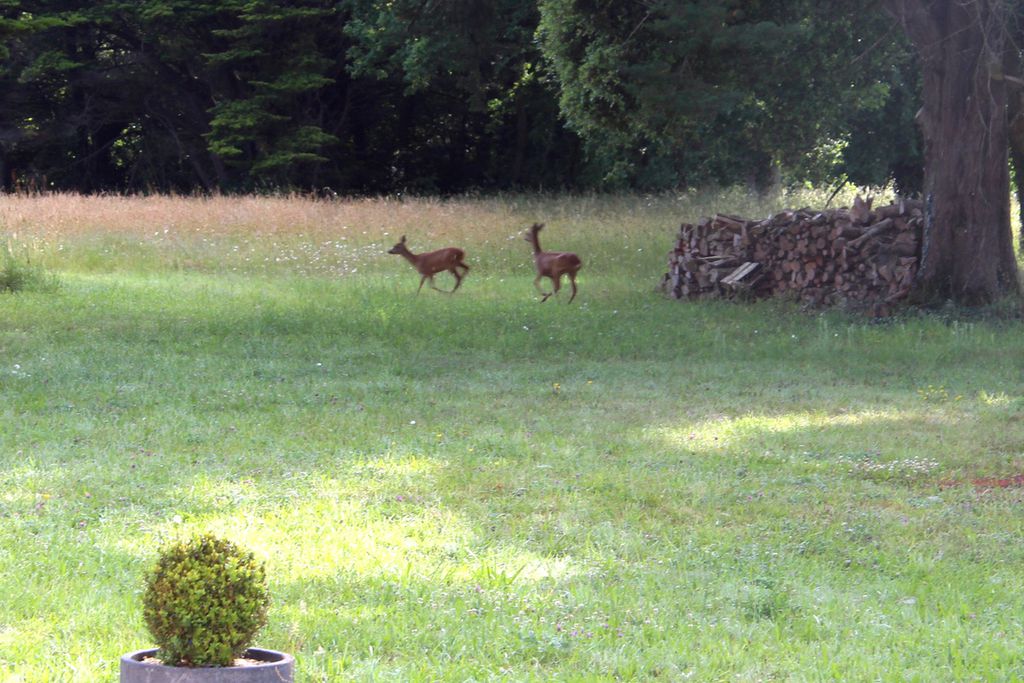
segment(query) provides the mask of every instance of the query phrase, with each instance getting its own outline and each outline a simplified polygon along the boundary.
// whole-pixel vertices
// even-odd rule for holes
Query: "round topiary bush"
[[[143,601],[145,621],[158,647],[158,656],[166,665],[217,667],[231,666],[250,644],[258,631],[265,625],[269,596],[263,563],[257,561],[251,552],[245,551],[228,541],[207,534],[194,537],[187,541],[174,543],[162,549],[155,567],[147,576]]]

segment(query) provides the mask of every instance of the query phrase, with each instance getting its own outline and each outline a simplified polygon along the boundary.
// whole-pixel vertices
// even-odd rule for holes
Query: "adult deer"
[[[538,235],[544,224],[534,223],[525,234],[525,239],[532,244],[537,275],[534,281],[534,286],[542,296],[541,302],[545,301],[551,296],[558,293],[560,289],[562,275],[568,275],[572,290],[572,294],[569,300],[570,304],[577,294],[576,275],[583,263],[577,254],[566,252],[545,252],[540,248]],[[539,281],[544,277],[548,277],[553,285],[553,291],[546,293],[540,288]]]
[[[412,253],[406,245],[406,236],[403,235],[398,243],[388,250],[388,254],[398,254],[405,258],[422,275],[417,293],[420,292],[425,281],[429,280],[431,288],[444,293],[451,293],[458,289],[463,278],[470,269],[464,261],[465,253],[462,249],[451,247],[418,254]],[[455,278],[456,282],[451,292],[447,292],[435,286],[433,276],[441,271],[449,271]],[[459,268],[463,269],[460,275]]]

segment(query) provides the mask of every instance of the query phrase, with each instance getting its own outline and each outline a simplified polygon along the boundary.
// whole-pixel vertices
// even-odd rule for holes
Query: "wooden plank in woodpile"
[[[735,287],[743,286],[743,280],[749,276],[762,265],[756,262],[745,262],[721,281],[722,284]],[[748,282],[746,286],[750,286]]]

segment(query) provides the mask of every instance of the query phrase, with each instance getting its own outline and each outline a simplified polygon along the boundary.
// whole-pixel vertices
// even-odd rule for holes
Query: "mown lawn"
[[[687,304],[664,299],[655,291],[677,224],[714,210],[760,215],[802,197],[755,205],[739,195],[308,202],[301,199],[0,197],[0,230],[15,251],[59,275],[58,290],[0,295],[0,679],[18,681],[112,681],[120,654],[151,644],[141,619],[140,582],[162,540],[212,530],[245,545],[267,562],[274,604],[260,645],[294,653],[302,681],[664,680],[669,681],[991,681],[1024,679],[1024,489],[975,486],[971,480],[1024,473],[1024,328],[1019,322],[912,315],[880,324],[836,313],[807,314],[783,304]],[[523,228],[545,220],[544,247],[577,250],[584,259],[578,301],[537,303]],[[406,262],[384,253],[403,233],[414,252],[456,243],[466,247],[472,271],[457,294],[415,293],[418,278]]]

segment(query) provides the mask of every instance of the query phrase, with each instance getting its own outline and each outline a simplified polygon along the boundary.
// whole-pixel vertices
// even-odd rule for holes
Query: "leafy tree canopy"
[[[135,0],[0,0],[0,183],[83,190],[237,190],[328,187],[340,192],[430,191],[517,188],[583,189],[620,186],[655,189],[713,182],[767,186],[782,172],[789,180],[881,182],[895,176],[900,185],[913,190],[919,157],[910,113],[916,109],[918,84],[906,50],[879,11],[850,12],[842,2],[731,0],[609,2],[594,0],[296,0]]]
[[[660,0],[632,3],[608,3],[597,0],[541,0],[540,40],[559,82],[559,104],[569,126],[585,138],[592,149],[621,159],[619,171],[627,176],[651,165],[668,166],[679,180],[733,182],[743,177],[735,168],[745,168],[753,185],[765,184],[777,164],[817,181],[842,171],[859,181],[879,182],[892,173],[896,162],[889,158],[874,166],[845,151],[865,121],[913,138],[906,116],[890,123],[873,114],[893,107],[891,100],[905,98],[908,81],[899,78],[908,59],[905,47],[889,38],[891,30],[881,12],[849,12],[843,3],[694,0],[683,2]],[[815,159],[824,150],[834,152],[824,163]],[[859,145],[872,142],[859,137]]]

